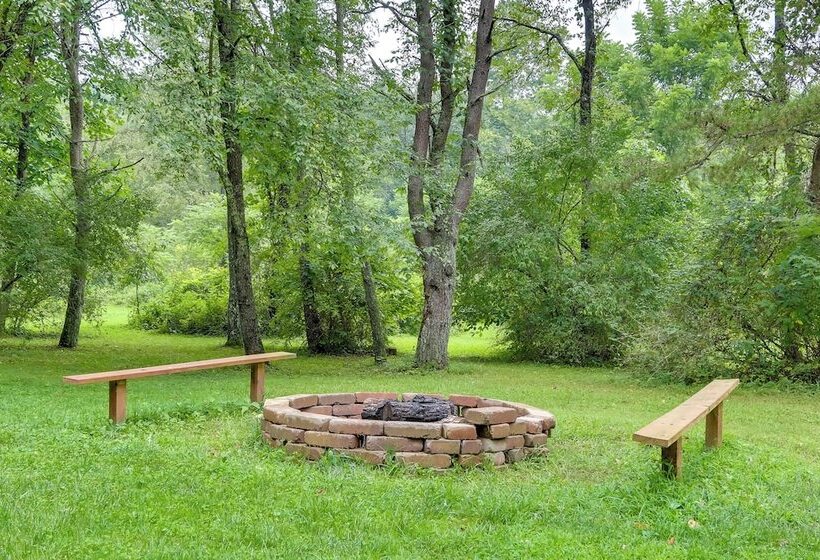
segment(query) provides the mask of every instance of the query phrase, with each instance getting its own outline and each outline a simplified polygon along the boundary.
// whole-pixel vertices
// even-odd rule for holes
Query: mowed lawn
[[[504,361],[488,337],[455,336],[452,345],[453,365],[447,374],[420,374],[408,369],[413,340],[409,337],[394,340],[401,354],[383,369],[366,357],[302,358],[277,364],[267,379],[266,395],[364,390],[419,391],[478,394],[529,403],[553,411],[558,421],[548,458],[530,460],[502,470],[409,471],[398,467],[374,468],[336,457],[312,464],[264,446],[260,436],[256,408],[247,403],[248,374],[245,368],[150,378],[129,383],[129,421],[119,428],[107,425],[107,385],[69,386],[61,382],[62,375],[232,355],[213,338],[152,334],[126,329],[119,312],[99,329],[87,328],[77,351],[57,350],[54,339],[0,339],[0,558],[174,558],[410,558],[750,558],[820,558],[820,399],[815,391],[740,387],[725,405],[725,445],[717,451],[704,452],[702,422],[684,443],[684,478],[678,483],[659,476],[659,450],[631,442],[631,433],[697,391],[695,387],[650,385],[617,370],[555,367]],[[282,349],[270,341],[268,350]]]

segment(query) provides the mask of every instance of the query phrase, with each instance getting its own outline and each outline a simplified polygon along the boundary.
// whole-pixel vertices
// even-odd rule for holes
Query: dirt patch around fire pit
[[[413,393],[357,392],[351,393],[289,395],[266,400],[263,409],[262,428],[264,440],[273,447],[283,447],[286,452],[303,456],[311,460],[319,459],[329,450],[374,464],[383,464],[390,455],[399,463],[439,469],[455,466],[502,465],[519,461],[531,455],[547,453],[547,440],[556,424],[554,414],[525,404],[467,395],[424,395]],[[434,417],[436,421],[406,421],[401,419],[402,414],[421,418]],[[363,411],[371,416],[378,415],[386,419],[362,419]]]

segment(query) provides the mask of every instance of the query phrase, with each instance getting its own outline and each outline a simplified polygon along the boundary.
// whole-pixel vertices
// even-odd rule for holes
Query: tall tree
[[[422,261],[424,304],[415,357],[416,365],[443,368],[448,365],[448,346],[456,281],[456,250],[460,226],[474,189],[478,143],[484,101],[492,59],[492,37],[495,0],[480,0],[475,42],[475,57],[468,88],[457,177],[454,187],[448,190],[438,188],[433,182],[443,160],[455,102],[453,71],[456,46],[456,5],[454,0],[444,0],[441,7],[442,22],[439,26],[439,51],[436,44],[430,0],[415,0],[416,37],[420,63],[417,83],[415,125],[411,154],[411,169],[408,182],[407,200],[413,238]],[[432,114],[433,92],[437,74],[442,106],[435,122]],[[441,52],[437,65],[437,52]]]
[[[583,62],[579,67],[581,79],[579,106],[579,121],[584,148],[589,160],[590,136],[592,121],[593,87],[597,54],[597,32],[595,26],[595,0],[581,0],[584,25],[584,55]],[[588,163],[585,167],[585,175],[582,180],[582,206],[583,218],[581,227],[580,242],[581,254],[585,255],[589,253],[591,244],[589,229],[589,212],[587,206],[592,180],[592,172],[591,167]]]
[[[219,107],[222,124],[222,133],[225,150],[225,172],[224,186],[226,194],[228,216],[229,256],[233,253],[229,263],[229,271],[235,294],[243,346],[246,353],[258,353],[263,351],[253,292],[250,250],[246,224],[242,152],[237,105],[240,85],[237,78],[238,49],[242,39],[239,29],[242,13],[239,0],[214,0],[214,22],[217,33],[220,77],[220,98]]]
[[[73,348],[77,345],[83,310],[88,270],[88,251],[90,227],[89,212],[90,197],[86,164],[84,157],[84,125],[85,117],[82,79],[80,74],[81,56],[80,40],[87,7],[83,0],[72,0],[59,17],[56,28],[68,86],[68,110],[70,127],[69,146],[70,175],[73,189],[74,221],[74,253],[72,257],[64,323],[58,344],[60,347]]]

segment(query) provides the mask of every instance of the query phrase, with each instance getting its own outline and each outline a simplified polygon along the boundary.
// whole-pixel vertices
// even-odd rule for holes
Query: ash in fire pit
[[[365,402],[361,414],[363,419],[391,421],[435,422],[457,414],[457,409],[453,403],[445,399],[426,395],[414,395],[410,401],[405,401],[381,399],[369,399]]]

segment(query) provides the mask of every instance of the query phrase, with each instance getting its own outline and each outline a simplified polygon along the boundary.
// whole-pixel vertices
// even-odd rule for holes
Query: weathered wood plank
[[[251,402],[255,402],[262,403],[264,400],[264,388],[266,364],[264,361],[260,363],[255,363],[251,365],[250,390],[250,398]]]
[[[273,352],[269,353],[254,354],[182,363],[122,370],[87,374],[64,376],[63,381],[70,384],[85,384],[117,380],[121,380],[202,370],[261,363],[296,358],[296,354],[287,352]]]
[[[662,447],[661,451],[662,457],[661,462],[661,466],[664,473],[671,478],[677,479],[681,478],[682,466],[682,439],[678,439],[670,444],[670,446]]]
[[[730,393],[739,385],[739,379],[722,379],[713,381],[677,407],[634,433],[633,440],[644,443],[666,447],[679,439],[681,435],[699,420],[708,414],[727,398]]]
[[[112,422],[116,424],[124,422],[126,415],[126,380],[115,380],[109,382],[109,417]]]
[[[707,414],[706,419],[705,447],[714,448],[721,446],[722,444],[723,422],[723,402],[720,402],[713,410]]]

